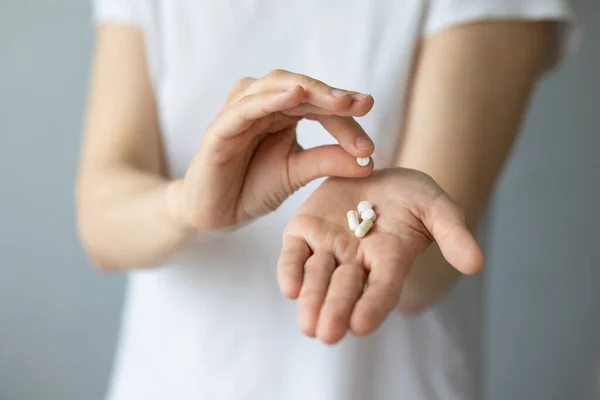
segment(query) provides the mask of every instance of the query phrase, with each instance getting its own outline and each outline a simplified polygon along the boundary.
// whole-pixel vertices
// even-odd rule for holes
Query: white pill
[[[370,161],[370,157],[363,157],[361,158],[357,158],[357,162],[359,166],[365,167],[365,166],[369,165]]]
[[[361,215],[362,220],[370,220],[374,223],[377,217],[375,211],[371,208],[362,212]]]
[[[366,201],[362,201],[358,204],[357,209],[358,213],[361,214],[367,210],[370,209],[372,209],[372,204],[368,201],[364,200]]]
[[[373,223],[370,219],[366,219],[361,222],[359,226],[355,231],[355,236],[358,238],[362,238],[369,232],[373,225]]]
[[[359,215],[357,211],[351,210],[347,212],[347,220],[349,228],[351,231],[355,231],[359,226],[360,222],[359,219]]]

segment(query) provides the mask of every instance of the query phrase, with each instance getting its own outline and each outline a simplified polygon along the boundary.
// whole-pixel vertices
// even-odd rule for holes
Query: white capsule
[[[359,226],[360,222],[359,219],[359,215],[357,211],[351,210],[347,212],[347,220],[349,228],[351,231],[355,231]]]
[[[368,201],[364,200],[366,201],[362,201],[358,204],[357,209],[358,213],[361,214],[367,210],[370,209],[372,209],[372,204]]]
[[[360,216],[361,216],[362,220],[370,220],[374,223],[377,217],[375,211],[371,208],[362,212]]]
[[[369,232],[373,225],[373,221],[369,220],[371,219],[366,219],[361,222],[359,226],[355,231],[355,236],[358,238],[362,238]]]
[[[356,159],[359,166],[365,167],[365,166],[369,165],[370,161],[370,157],[360,157]]]

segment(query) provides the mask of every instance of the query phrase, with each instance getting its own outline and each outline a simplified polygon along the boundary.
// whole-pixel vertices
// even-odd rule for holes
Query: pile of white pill
[[[353,210],[348,211],[347,216],[347,220],[349,228],[354,232],[356,237],[362,238],[369,232],[373,225],[377,217],[376,213],[373,209],[372,204],[368,201],[364,200],[358,204],[357,211]]]

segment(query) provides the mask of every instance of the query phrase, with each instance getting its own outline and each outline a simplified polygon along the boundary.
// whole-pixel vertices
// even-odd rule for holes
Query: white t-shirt
[[[295,304],[279,295],[274,270],[286,221],[320,182],[315,182],[291,197],[279,210],[244,228],[211,241],[190,245],[156,270],[130,274],[119,348],[109,400],[298,400],[477,399],[477,350],[480,325],[479,306],[482,300],[475,281],[457,288],[447,301],[415,319],[392,314],[375,334],[361,340],[348,335],[339,345],[329,346],[303,336],[298,330]],[[182,177],[200,141],[204,129],[217,114],[233,82],[245,76],[260,77],[277,67],[303,73],[335,86],[372,94],[376,101],[372,112],[359,120],[377,144],[374,159],[378,167],[394,166],[394,156],[401,131],[404,95],[419,39],[448,27],[480,19],[569,19],[571,14],[565,0],[291,0],[95,0],[95,20],[136,24],[144,30],[150,70],[158,103],[164,146],[171,176]],[[335,142],[316,124],[302,121],[299,128],[299,143],[308,147]]]

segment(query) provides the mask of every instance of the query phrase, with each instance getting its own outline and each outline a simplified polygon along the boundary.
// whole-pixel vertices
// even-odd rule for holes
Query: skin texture
[[[365,177],[374,167],[359,167],[356,162],[356,157],[370,156],[374,148],[366,133],[353,118],[336,115],[318,115],[321,106],[325,112],[340,112],[364,115],[373,105],[372,99],[366,97],[355,101],[350,96],[336,97],[331,95],[331,88],[310,78],[285,71],[275,71],[261,80],[244,79],[235,85],[221,113],[206,131],[199,149],[183,180],[174,183],[169,194],[172,213],[199,230],[213,230],[234,227],[273,211],[291,194],[314,179],[325,176]],[[319,121],[341,144],[303,150],[296,141],[296,125],[301,116]],[[355,141],[360,138],[367,141],[368,149],[358,148]]]
[[[420,170],[433,177],[462,209],[470,229],[475,230],[496,182],[510,153],[539,75],[547,67],[553,27],[552,23],[507,21],[472,24],[446,30],[423,41],[415,69],[405,129],[398,159],[399,166]],[[418,257],[416,264],[407,277],[399,306],[402,312],[412,315],[419,314],[444,297],[460,274],[446,262],[435,244]]]
[[[375,171],[368,179],[328,179],[302,206],[291,220],[284,234],[282,251],[278,266],[278,279],[281,290],[287,297],[298,300],[299,323],[301,331],[310,336],[316,336],[325,343],[333,344],[340,340],[349,329],[356,335],[363,336],[374,331],[398,304],[405,277],[418,255],[434,240],[438,242],[447,260],[461,272],[469,274],[478,272],[483,267],[483,256],[474,238],[467,228],[461,211],[438,185],[428,176],[420,172],[399,168]],[[365,237],[359,240],[347,226],[346,210],[353,209],[364,198],[369,199],[380,214],[377,221]]]
[[[364,177],[372,172],[373,164],[361,168],[356,163],[356,157],[369,157],[373,151],[372,141],[352,116],[363,116],[373,107],[373,98],[368,95],[336,89],[309,77],[277,69],[261,79],[246,78],[234,83],[227,101],[205,133],[199,148],[183,179],[171,181],[165,178],[163,156],[152,90],[146,67],[142,34],[138,29],[108,23],[99,29],[77,192],[79,230],[83,244],[98,266],[107,272],[122,268],[147,268],[155,265],[172,253],[193,234],[235,227],[274,210],[298,188],[317,178],[325,176]],[[303,117],[319,121],[340,143],[304,150],[296,142],[296,123]]]
[[[475,273],[483,261],[477,248],[471,244],[457,219],[444,240],[451,240],[452,246],[433,232],[421,212],[405,213],[425,205],[427,196],[401,200],[406,195],[431,188],[423,174],[412,178],[412,186],[408,186],[405,171],[400,168],[382,178],[378,172],[362,180],[326,181],[300,209],[286,230],[288,237],[279,266],[279,280],[282,293],[291,298],[298,298],[299,327],[306,334],[329,344],[337,343],[348,331],[360,336],[374,331],[394,307],[407,314],[418,314],[445,296],[460,273]],[[425,40],[416,64],[404,138],[399,153],[399,165],[423,171],[432,176],[463,210],[468,228],[474,229],[513,143],[536,80],[545,65],[550,31],[547,23],[512,22],[494,23],[487,22],[450,29]],[[378,218],[371,233],[357,242],[344,225],[345,213],[364,199],[368,199],[378,207]],[[454,213],[453,206],[445,205],[446,218]],[[379,282],[363,291],[363,283]],[[341,199],[329,208],[327,199]],[[428,238],[434,238],[436,243],[428,248]],[[394,193],[389,198],[383,193]]]
[[[167,180],[152,88],[148,76],[141,32],[137,29],[108,23],[99,28],[77,189],[78,223],[82,243],[97,265],[104,270],[151,268],[176,250],[192,233],[236,226],[270,212],[297,188],[318,177],[332,175],[351,179],[329,179],[299,211],[285,233],[305,245],[306,269],[316,273],[326,300],[342,298],[330,307],[305,307],[305,278],[284,263],[289,246],[284,247],[278,273],[283,294],[299,298],[301,331],[333,344],[350,329],[359,336],[375,330],[397,304],[404,312],[417,313],[444,296],[458,275],[449,263],[465,274],[478,271],[484,258],[464,227],[455,204],[464,207],[467,227],[474,228],[499,172],[509,152],[533,86],[546,58],[549,32],[547,24],[524,22],[485,23],[450,29],[424,40],[415,67],[403,141],[398,158],[401,166],[424,171],[435,178],[455,203],[427,175],[400,168],[376,173],[367,179],[373,167],[357,167],[356,158],[370,155],[373,149],[359,149],[354,139],[367,136],[351,117],[365,115],[373,105],[373,98],[351,92],[342,96],[324,83],[279,69],[258,80],[247,78],[235,83],[223,108],[207,131],[184,180]],[[345,212],[367,197],[398,212],[392,217],[382,208],[378,219],[364,246],[349,238],[344,251],[334,251],[346,235]],[[318,119],[341,145],[303,152],[295,142],[295,125],[300,117]],[[425,251],[432,238],[443,244],[427,217],[432,198],[445,199],[442,216],[453,221],[445,259],[434,246]],[[340,193],[348,195],[348,204],[336,204],[326,217],[311,209],[319,198],[319,210],[328,209],[325,199],[341,198]],[[399,246],[380,248],[371,240],[379,235]],[[262,181],[261,176],[269,170],[287,171]],[[204,197],[199,188],[211,187],[212,197]],[[376,279],[379,285],[370,284],[363,295],[363,283]],[[318,243],[330,244],[312,255]],[[329,220],[334,212],[342,212],[341,219]],[[402,190],[409,182],[413,192]],[[456,248],[468,249],[457,254]]]

